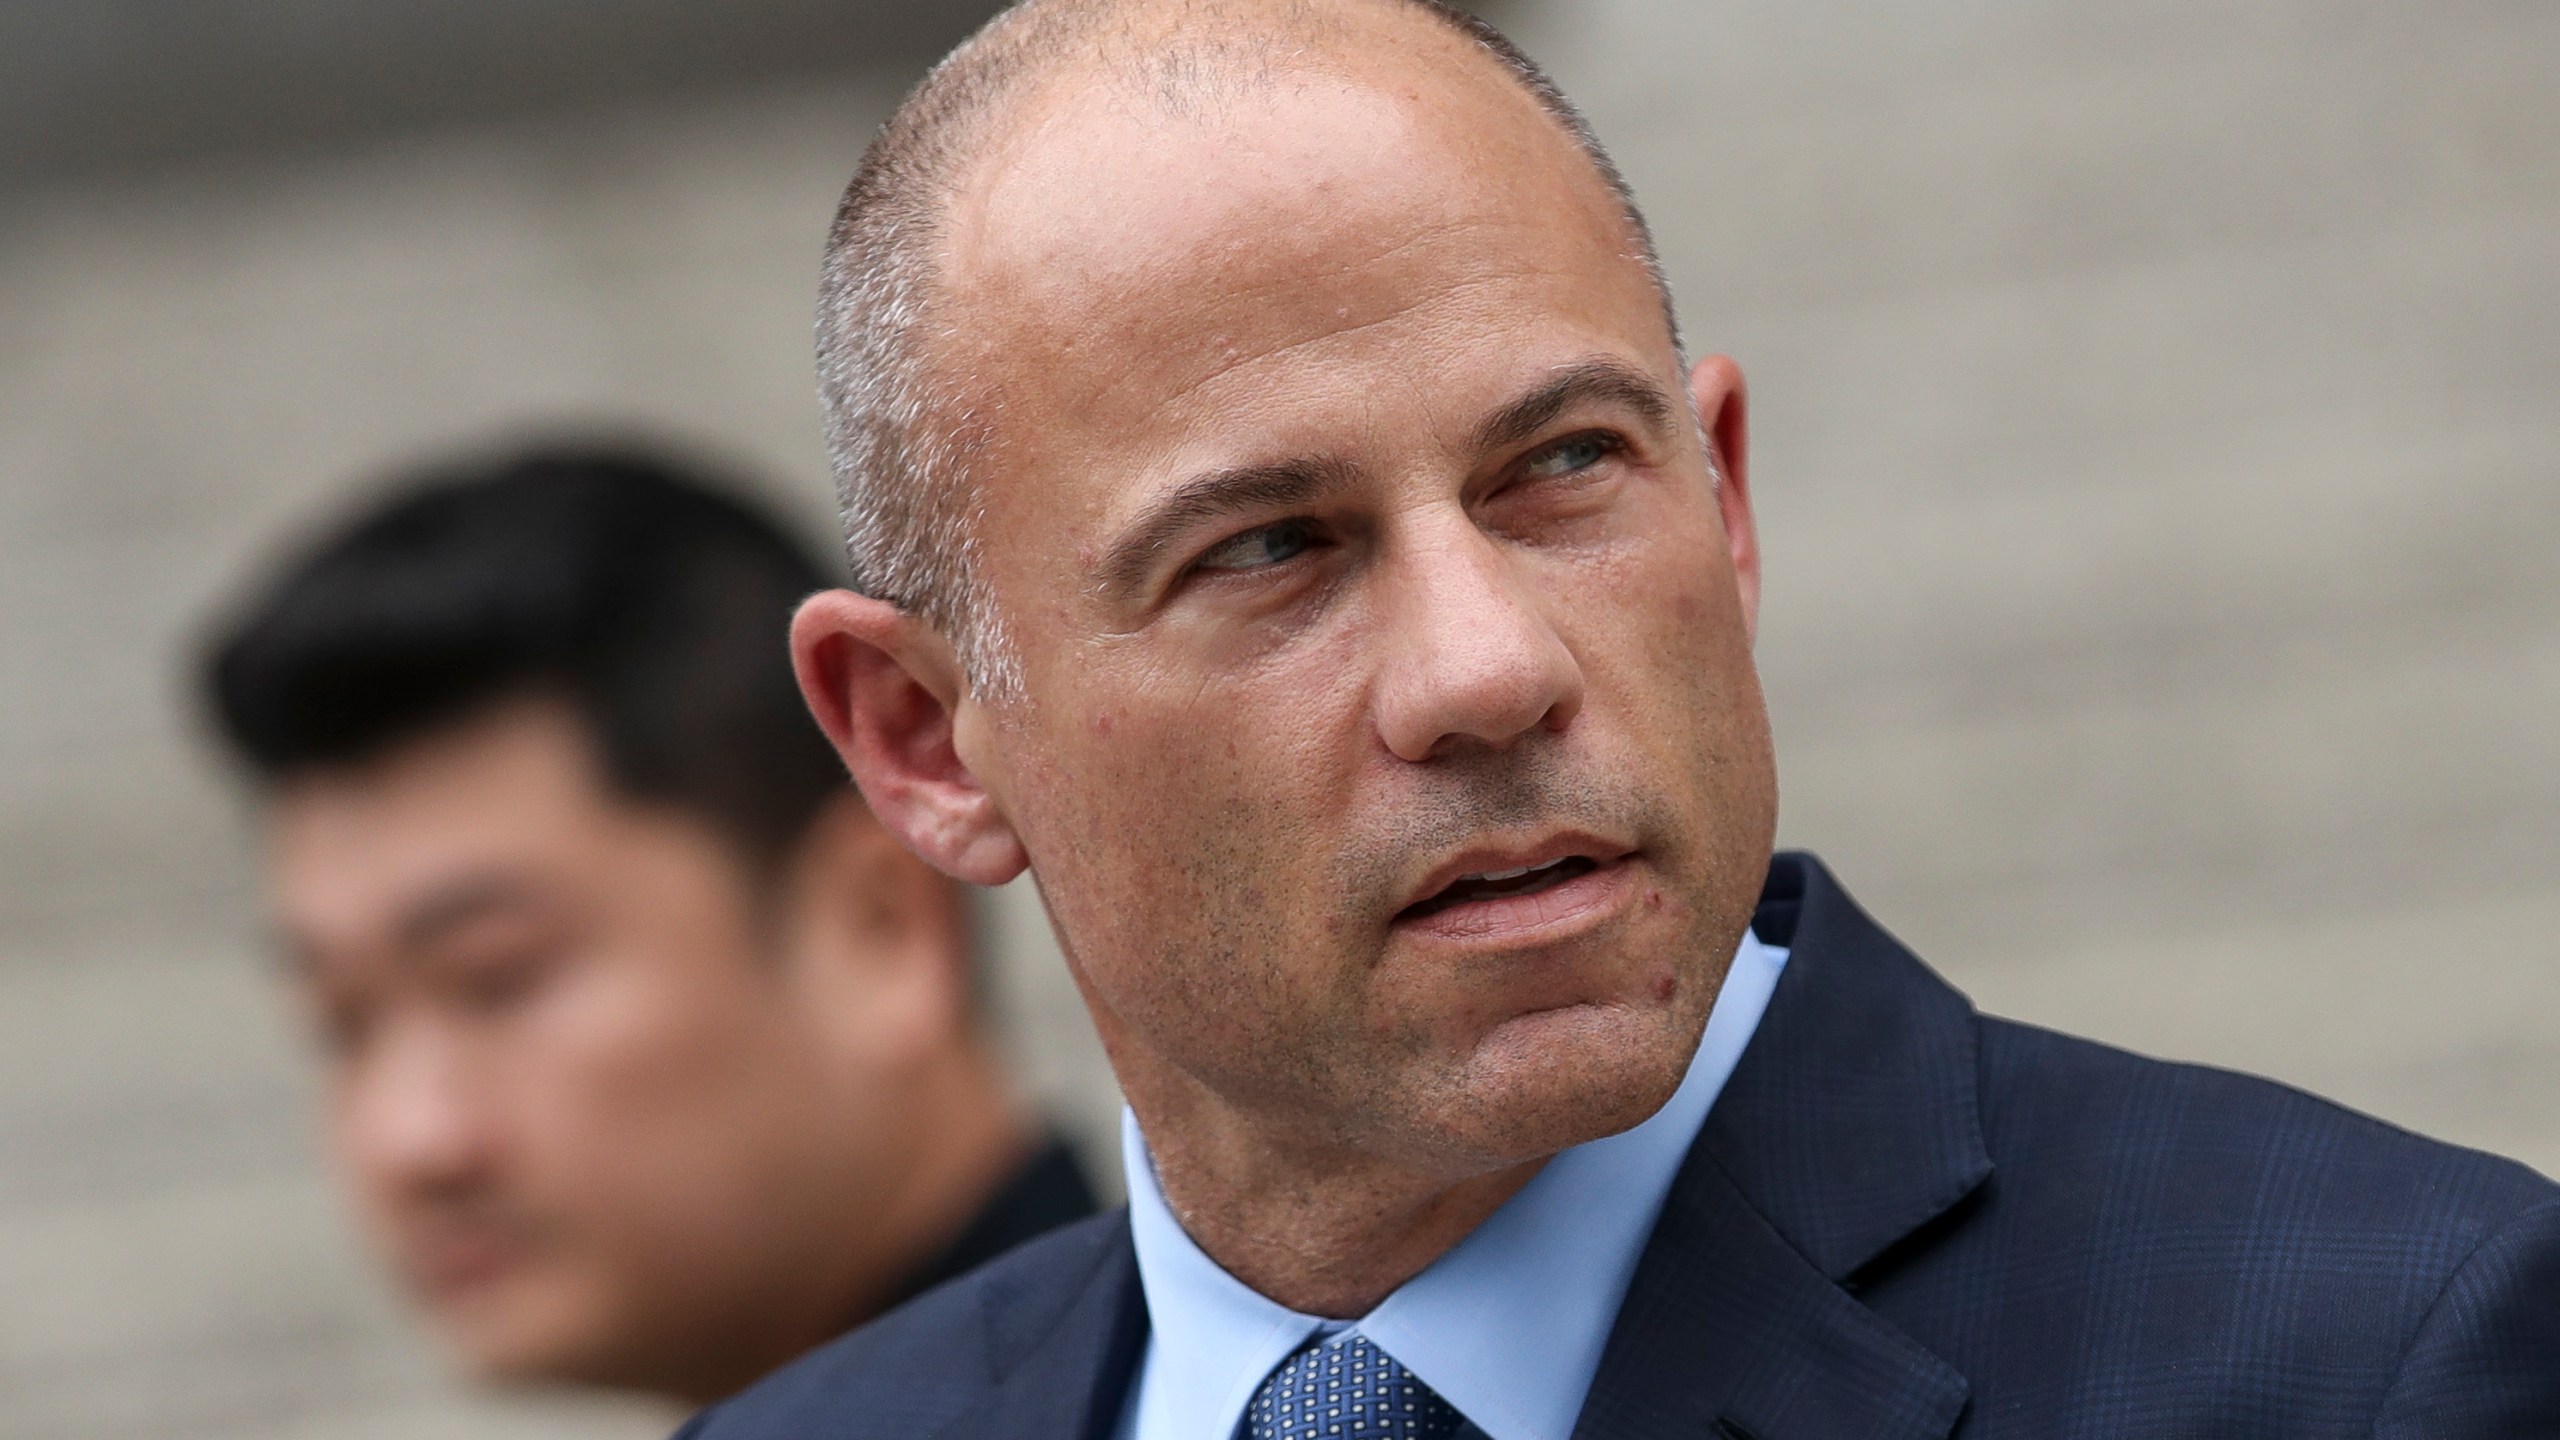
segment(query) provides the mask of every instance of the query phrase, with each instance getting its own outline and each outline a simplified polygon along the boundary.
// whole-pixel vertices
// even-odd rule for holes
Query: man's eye
[[[482,1014],[498,1014],[528,1001],[552,976],[558,958],[543,947],[529,946],[456,957],[446,975],[447,995],[463,1009]]]
[[[1254,529],[1228,539],[1201,555],[1195,563],[1196,569],[1233,572],[1251,570],[1283,563],[1314,547],[1317,527],[1308,520],[1288,520]]]
[[[1538,478],[1550,478],[1570,475],[1593,467],[1618,447],[1612,440],[1602,435],[1593,434],[1573,437],[1550,446],[1530,457],[1525,468],[1528,475]]]
[[[349,1058],[361,1049],[370,1031],[373,1018],[371,1007],[350,1003],[323,1000],[310,1006],[309,1015],[312,1033],[321,1051],[331,1058]]]

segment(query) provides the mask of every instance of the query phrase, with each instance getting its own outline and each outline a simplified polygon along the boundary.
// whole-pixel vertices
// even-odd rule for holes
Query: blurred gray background
[[[1875,912],[1988,1007],[2159,1053],[2272,1073],[2403,1123],[2560,1170],[2560,94],[2560,9],[2538,0],[1868,0],[1526,0],[1497,12],[1586,104],[1650,207],[1698,346],[1735,353],[1752,379],[1768,584],[1762,647],[1780,738],[1787,843],[1821,849]],[[825,480],[806,355],[821,226],[862,143],[926,58],[985,7],[870,0],[507,0],[25,0],[0,8],[0,1437],[652,1436],[669,1418],[640,1408],[472,1396],[447,1379],[350,1240],[310,1137],[306,1070],[267,973],[248,828],[187,713],[182,666],[209,602],[277,543],[395,460],[509,429],[630,422],[761,470],[779,504],[823,526]],[[1028,895],[999,895],[1007,1019],[1038,1091],[1094,1136],[1116,1104]]]

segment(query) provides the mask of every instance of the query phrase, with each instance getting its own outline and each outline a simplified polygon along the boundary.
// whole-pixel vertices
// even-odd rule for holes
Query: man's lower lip
[[[467,1243],[441,1247],[416,1268],[417,1279],[426,1293],[447,1298],[458,1297],[501,1280],[516,1267],[520,1257],[511,1246],[493,1243]]]
[[[1624,906],[1632,896],[1636,872],[1629,856],[1604,863],[1581,875],[1536,892],[1471,901],[1397,920],[1394,930],[1417,938],[1466,943],[1525,944],[1563,939],[1606,919]]]

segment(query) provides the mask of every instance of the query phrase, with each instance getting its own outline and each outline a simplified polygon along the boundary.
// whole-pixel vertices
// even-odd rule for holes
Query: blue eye
[[[1575,474],[1597,464],[1616,448],[1605,436],[1584,435],[1570,438],[1539,452],[1530,459],[1526,467],[1530,475],[1543,478]]]
[[[1315,542],[1314,522],[1295,518],[1254,529],[1228,539],[1201,555],[1194,568],[1234,572],[1262,568],[1283,563],[1309,550]]]

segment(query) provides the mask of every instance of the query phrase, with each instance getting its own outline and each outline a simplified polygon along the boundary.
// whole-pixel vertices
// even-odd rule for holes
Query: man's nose
[[[473,1184],[488,1159],[489,1139],[464,1060],[453,1040],[424,1025],[392,1028],[340,1078],[340,1144],[368,1188],[415,1193],[448,1191]]]
[[[1585,681],[1579,662],[1551,622],[1518,557],[1468,522],[1455,517],[1435,534],[1420,538],[1394,570],[1387,620],[1394,640],[1387,646],[1377,690],[1380,732],[1390,751],[1406,761],[1420,762],[1470,743],[1501,749],[1534,730],[1562,731],[1584,701]]]

